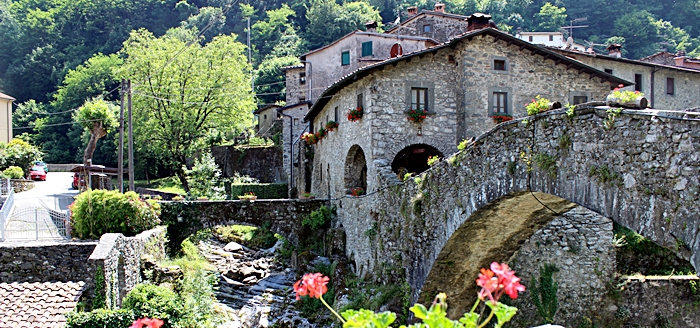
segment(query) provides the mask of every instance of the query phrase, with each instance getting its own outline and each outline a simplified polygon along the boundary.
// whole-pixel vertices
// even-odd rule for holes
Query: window
[[[674,95],[675,93],[675,87],[674,78],[667,78],[666,81],[666,94],[669,95]]]
[[[643,87],[642,84],[642,74],[635,74],[634,81],[635,79],[635,85],[634,87],[635,91],[639,91],[641,92]]]
[[[363,42],[362,45],[362,57],[368,56],[372,56],[373,52],[372,51],[372,41],[367,41],[369,42]],[[349,63],[349,58],[348,60],[348,65]]]
[[[506,69],[506,61],[504,60],[498,60],[498,59],[493,61],[493,70],[505,71]]]
[[[294,123],[294,126],[298,126],[299,124],[299,118],[295,118],[293,119]]]
[[[265,113],[264,117],[265,121],[267,119],[267,115]]]
[[[506,114],[508,113],[507,108],[507,93],[505,92],[493,92],[492,107],[492,112],[496,114]]]
[[[339,121],[339,108],[337,105],[334,109],[334,122],[338,123]]]
[[[343,51],[341,55],[341,63],[343,66],[351,64],[350,63],[350,52],[348,51]]]
[[[304,97],[300,97],[299,99],[299,103],[307,101],[306,100],[306,98]]]
[[[608,68],[604,69],[605,73],[612,74],[613,74],[613,70],[611,69],[606,69]]]
[[[586,96],[573,96],[573,105],[576,105],[588,102],[588,97]]]
[[[425,25],[423,25],[423,32],[426,33],[430,33],[431,31],[431,25],[427,24]]]
[[[553,35],[549,35],[549,41],[554,41],[554,36]]]
[[[299,81],[300,85],[304,85],[306,81],[305,72],[301,72],[299,76]]]
[[[529,42],[533,42],[533,36],[529,36],[529,38],[528,36]]]
[[[364,107],[363,94],[361,93],[357,95],[357,102],[356,107],[359,108],[363,108],[364,110]]]
[[[411,88],[411,109],[418,110],[427,110],[428,108],[427,104],[428,104],[428,88]]]

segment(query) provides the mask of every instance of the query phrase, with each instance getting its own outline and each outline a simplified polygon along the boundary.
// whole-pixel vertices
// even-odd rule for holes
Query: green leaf
[[[464,324],[465,328],[474,328],[478,327],[479,314],[478,314],[470,312],[469,313],[465,313],[463,317],[458,321],[463,324]]]
[[[506,322],[510,321],[515,314],[516,314],[518,309],[514,307],[506,305],[498,301],[495,305],[490,302],[486,302],[486,305],[489,306],[496,316],[498,320],[498,322],[495,327],[498,328],[502,327]]]
[[[396,314],[388,311],[377,313],[364,309],[360,309],[359,311],[353,310],[348,310],[341,313],[341,316],[346,319],[346,323],[342,326],[345,328],[387,328],[396,320]]]
[[[413,307],[409,308],[414,314],[416,318],[420,319],[424,319],[428,317],[428,310],[421,304],[416,303]]]

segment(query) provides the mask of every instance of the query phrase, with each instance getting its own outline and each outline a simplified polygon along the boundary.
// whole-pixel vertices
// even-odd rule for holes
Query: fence
[[[41,207],[28,207],[15,210],[5,224],[4,237],[7,240],[29,240],[52,239],[66,239],[70,238],[69,218],[68,214]]]
[[[9,216],[11,211],[14,204],[14,192],[11,187],[10,187],[6,194],[3,187],[3,195],[7,196],[2,197],[2,204],[0,207],[0,241],[4,241],[6,237],[5,231]],[[10,186],[9,182],[7,185]]]

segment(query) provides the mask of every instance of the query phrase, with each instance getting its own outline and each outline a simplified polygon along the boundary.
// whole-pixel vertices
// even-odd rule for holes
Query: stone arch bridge
[[[449,252],[464,253],[474,262],[462,272],[464,282],[473,284],[479,269],[492,261],[508,261],[518,249],[539,227],[578,204],[629,228],[674,252],[700,270],[700,113],[648,110],[611,110],[606,107],[578,108],[572,118],[563,111],[553,111],[499,125],[473,142],[464,150],[434,166],[419,177],[363,197],[349,197],[336,201],[339,219],[347,235],[347,252],[360,275],[372,274],[379,281],[406,279],[411,287],[413,301],[417,299],[440,255],[459,231],[463,238],[461,247],[452,248]],[[516,219],[488,214],[497,208],[513,211],[529,202],[541,207]]]

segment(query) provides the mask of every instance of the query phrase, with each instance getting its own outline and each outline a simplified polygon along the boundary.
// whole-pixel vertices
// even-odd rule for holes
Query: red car
[[[33,166],[30,170],[30,179],[33,180],[37,180],[46,181],[46,172],[45,172],[43,167],[39,166]]]

